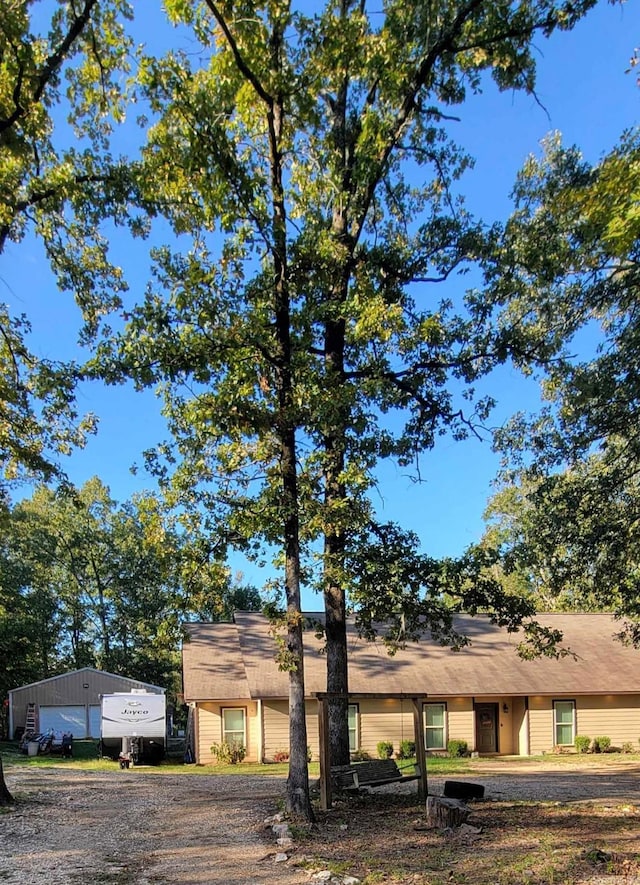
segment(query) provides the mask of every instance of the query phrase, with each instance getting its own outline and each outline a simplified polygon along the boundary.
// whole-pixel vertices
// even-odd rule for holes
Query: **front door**
[[[476,724],[476,748],[479,753],[494,753],[498,752],[497,731],[498,707],[497,704],[478,704],[475,706]]]

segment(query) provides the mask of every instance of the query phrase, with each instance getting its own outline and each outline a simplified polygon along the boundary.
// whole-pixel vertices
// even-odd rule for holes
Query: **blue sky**
[[[550,41],[538,40],[538,104],[532,97],[510,93],[499,94],[490,83],[482,95],[471,98],[459,111],[461,118],[452,135],[477,159],[475,167],[462,184],[470,210],[488,220],[504,218],[509,210],[509,195],[517,172],[528,154],[539,150],[539,142],[550,130],[562,131],[565,144],[577,144],[592,162],[612,147],[624,129],[637,124],[640,95],[635,73],[625,73],[636,45],[640,42],[640,11],[634,0],[622,6],[601,3],[573,32],[557,35]],[[482,515],[498,465],[489,445],[473,439],[460,444],[443,438],[432,453],[425,456],[421,468],[423,483],[417,484],[406,472],[387,464],[380,469],[376,497],[378,509],[384,518],[397,521],[418,533],[425,551],[433,555],[456,555],[482,534]],[[83,385],[79,392],[79,409],[97,413],[101,429],[84,450],[74,453],[63,466],[78,486],[97,473],[120,502],[135,492],[152,485],[144,470],[133,476],[130,465],[141,462],[140,452],[164,437],[158,402],[151,393],[137,394],[127,387],[110,388],[95,383]],[[0,259],[0,300],[7,302],[14,313],[26,312],[33,324],[32,349],[51,358],[84,358],[76,342],[78,316],[70,295],[57,292],[38,245],[28,238],[22,244],[9,244]],[[500,402],[492,423],[501,423],[516,409],[536,406],[536,387],[506,369],[491,382],[490,389]],[[247,578],[259,583],[262,575],[243,565]],[[141,262],[138,279],[142,286],[146,270]],[[126,243],[116,244],[126,257]]]

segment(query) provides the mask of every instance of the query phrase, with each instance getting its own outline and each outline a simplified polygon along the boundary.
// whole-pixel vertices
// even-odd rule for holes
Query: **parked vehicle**
[[[134,691],[130,693],[104,694],[101,698],[101,727],[100,754],[119,762],[122,768],[127,768],[132,764],[149,763],[153,764],[161,761],[165,754],[166,742],[166,700],[164,694],[157,694],[143,691]]]

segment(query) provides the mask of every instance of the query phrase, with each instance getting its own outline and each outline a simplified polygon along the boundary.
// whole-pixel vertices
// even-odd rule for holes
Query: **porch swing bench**
[[[420,774],[417,766],[411,766],[413,773],[405,775],[393,759],[377,759],[359,762],[343,766],[335,766],[331,768],[331,776],[332,784],[337,791],[356,791],[365,787],[375,787],[395,783],[402,783],[420,779]]]

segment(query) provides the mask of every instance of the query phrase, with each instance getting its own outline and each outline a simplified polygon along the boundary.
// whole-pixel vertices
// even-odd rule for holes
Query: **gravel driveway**
[[[514,764],[483,760],[475,766],[474,774],[459,778],[484,785],[486,798],[511,801],[523,800],[564,802],[591,801],[604,804],[614,804],[627,803],[640,806],[640,766],[637,762],[597,765],[547,763],[520,761]],[[429,793],[440,793],[444,778],[432,778],[429,784]]]
[[[231,885],[292,885],[309,880],[305,874],[274,861],[278,849],[271,831],[264,828],[264,819],[277,811],[277,801],[285,787],[282,778],[237,776],[221,777],[191,774],[182,776],[166,775],[138,769],[93,772],[60,767],[10,768],[6,773],[7,785],[18,801],[16,810],[0,816],[0,884],[5,885],[152,885],[188,885],[220,883]]]
[[[309,881],[308,873],[274,860],[279,850],[272,832],[264,827],[264,819],[274,813],[285,786],[283,778],[250,776],[166,775],[139,769],[93,772],[59,767],[20,767],[7,770],[7,784],[19,801],[15,811],[0,815],[0,885],[194,885],[298,885]],[[509,769],[504,763],[488,763],[463,778],[484,784],[488,799],[509,800],[594,801],[640,805],[640,768],[637,764],[593,770],[521,765]],[[430,778],[430,793],[441,793],[444,778]]]

